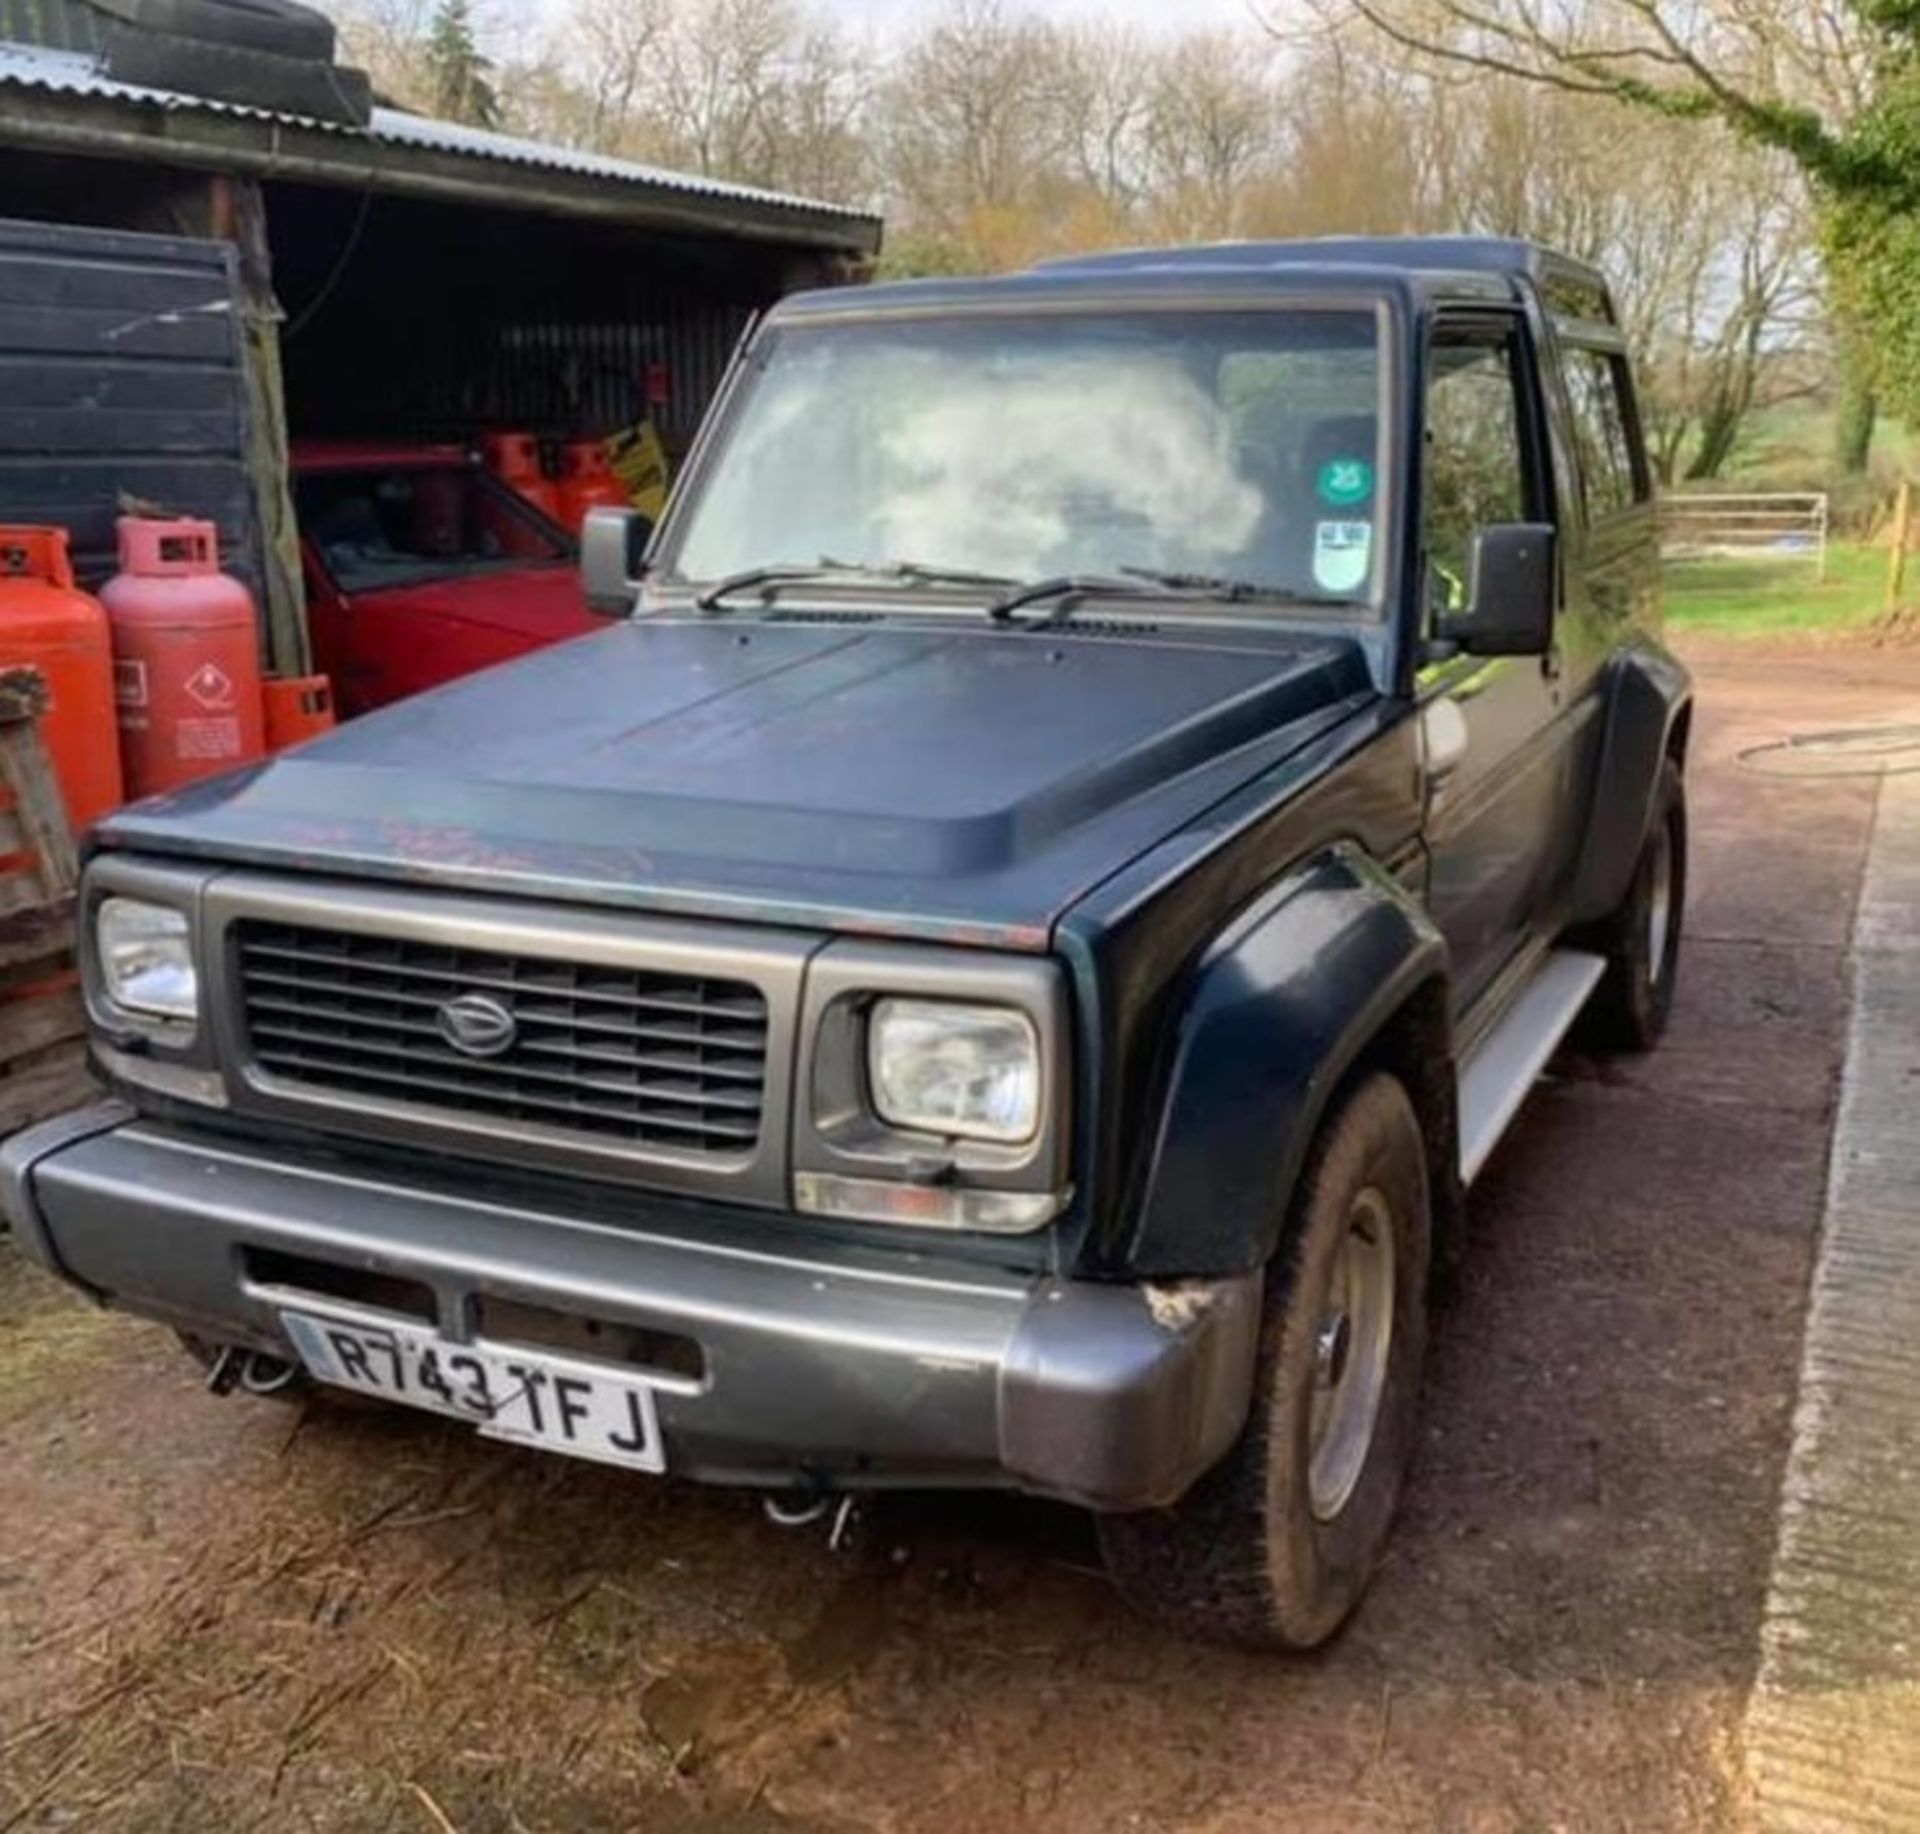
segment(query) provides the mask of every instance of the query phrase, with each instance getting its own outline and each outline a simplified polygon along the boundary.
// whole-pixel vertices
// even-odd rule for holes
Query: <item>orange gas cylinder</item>
[[[577,534],[583,527],[588,512],[595,507],[630,507],[628,492],[613,473],[604,444],[597,440],[568,441],[562,449],[559,494],[560,519],[567,528]]]
[[[114,718],[114,668],[106,613],[96,599],[75,587],[66,529],[49,527],[0,527],[0,667],[32,665],[47,679],[51,705],[39,724],[75,834],[122,801],[120,753]]]
[[[335,717],[330,680],[325,674],[301,677],[268,678],[263,684],[266,748],[276,752],[334,729]]]
[[[121,744],[128,795],[141,798],[261,757],[265,749],[259,640],[254,604],[245,587],[220,572],[215,525],[200,521],[122,517],[118,523],[120,570],[100,592],[112,627]]]

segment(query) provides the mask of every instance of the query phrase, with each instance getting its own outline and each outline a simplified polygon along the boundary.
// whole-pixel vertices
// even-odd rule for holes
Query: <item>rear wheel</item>
[[[1402,1084],[1378,1073],[1359,1085],[1324,1126],[1311,1152],[1281,1249],[1269,1270],[1262,1342],[1247,1426],[1228,1456],[1172,1508],[1099,1519],[1103,1556],[1116,1583],[1134,1602],[1189,1634],[1269,1648],[1306,1651],[1331,1637],[1358,1603],[1385,1543],[1412,1448],[1425,1335],[1430,1203],[1422,1130]]]
[[[1677,765],[1670,759],[1663,765],[1653,816],[1626,898],[1617,912],[1599,930],[1594,940],[1607,956],[1607,971],[1581,1018],[1584,1042],[1599,1050],[1642,1052],[1652,1049],[1663,1035],[1671,1012],[1683,926],[1687,876],[1687,828],[1683,778]]]

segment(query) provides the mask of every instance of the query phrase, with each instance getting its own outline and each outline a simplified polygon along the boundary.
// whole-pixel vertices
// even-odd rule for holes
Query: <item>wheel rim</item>
[[[1335,1252],[1315,1344],[1314,1384],[1310,1416],[1308,1489],[1314,1518],[1328,1522],[1344,1509],[1359,1484],[1370,1451],[1386,1386],[1393,1339],[1395,1252],[1391,1210],[1383,1194],[1370,1186],[1355,1198],[1341,1242]]]
[[[1649,983],[1657,986],[1662,978],[1671,944],[1673,873],[1673,847],[1670,827],[1663,820],[1654,838],[1650,862],[1646,923],[1647,962]]]

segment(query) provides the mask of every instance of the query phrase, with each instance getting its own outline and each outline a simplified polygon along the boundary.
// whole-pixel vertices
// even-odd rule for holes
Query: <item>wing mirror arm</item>
[[[623,619],[632,613],[645,565],[645,555],[654,526],[640,511],[629,508],[594,508],[587,514],[580,540],[580,569],[587,608],[596,615]]]
[[[1558,565],[1556,528],[1546,523],[1487,524],[1476,531],[1470,545],[1468,602],[1464,610],[1441,619],[1434,634],[1436,647],[1450,644],[1463,653],[1488,657],[1542,655],[1551,649]]]

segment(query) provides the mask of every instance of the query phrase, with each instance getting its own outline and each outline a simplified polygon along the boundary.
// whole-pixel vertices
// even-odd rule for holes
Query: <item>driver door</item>
[[[1562,850],[1560,823],[1566,765],[1559,733],[1563,698],[1557,657],[1454,657],[1425,668],[1418,679],[1431,911],[1452,952],[1456,1006],[1469,1009],[1522,949],[1553,905]],[[1466,604],[1469,546],[1475,529],[1492,523],[1554,520],[1543,421],[1527,327],[1519,312],[1478,311],[1436,319],[1427,350],[1420,528],[1427,634],[1441,615]]]

